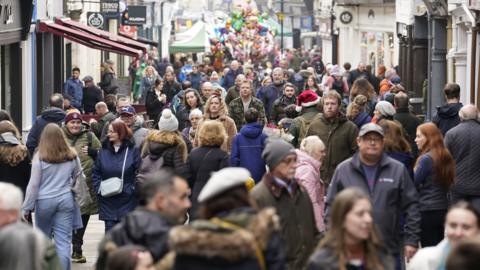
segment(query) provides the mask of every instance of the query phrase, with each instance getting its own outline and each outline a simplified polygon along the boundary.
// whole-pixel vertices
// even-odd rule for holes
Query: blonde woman
[[[224,100],[218,95],[214,94],[208,98],[206,103],[204,107],[204,120],[214,120],[220,122],[223,126],[227,135],[227,139],[222,143],[221,149],[228,153],[231,153],[232,142],[237,132],[237,129],[234,120],[228,116],[228,109],[226,104]],[[199,145],[198,138],[195,138],[194,143],[194,147],[197,147]]]
[[[224,143],[227,137],[224,127],[221,122],[212,120],[206,120],[201,126],[199,131],[197,132],[196,139],[198,139],[199,146],[191,151],[187,160],[187,165],[190,177],[188,179],[192,192],[191,198],[192,206],[190,210],[191,216],[195,217],[198,204],[198,195],[210,177],[210,174],[221,169],[229,166],[229,156],[221,147]]]
[[[367,97],[361,94],[359,94],[354,98],[353,102],[348,105],[346,115],[348,119],[349,120],[355,123],[359,129],[365,124],[370,123],[372,119],[370,116],[366,111],[367,104],[368,102]]]
[[[76,204],[71,190],[74,179],[82,170],[77,154],[74,148],[70,147],[67,143],[61,128],[57,124],[51,123],[44,128],[42,133],[37,153],[33,156],[31,177],[28,185],[24,202],[22,208],[22,216],[27,218],[30,213],[35,211],[35,216],[36,226],[49,237],[55,239],[56,250],[64,269],[70,270],[70,254],[72,235],[73,229],[77,229],[82,227],[80,210]]]
[[[147,93],[150,90],[155,86],[155,82],[158,77],[159,79],[159,76],[157,72],[153,66],[147,66],[144,71],[140,86],[140,96],[138,97],[134,97],[135,100],[138,100],[139,104],[145,104]]]

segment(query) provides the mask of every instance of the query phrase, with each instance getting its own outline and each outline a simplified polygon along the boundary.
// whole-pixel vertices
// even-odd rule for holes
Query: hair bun
[[[365,105],[367,102],[367,97],[363,95],[360,94],[356,96],[354,100],[354,103],[361,106]]]

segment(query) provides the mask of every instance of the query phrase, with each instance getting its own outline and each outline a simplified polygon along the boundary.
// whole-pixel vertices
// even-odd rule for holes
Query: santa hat
[[[320,99],[317,94],[314,91],[310,90],[304,90],[297,98],[297,105],[296,109],[299,113],[301,111],[302,107],[310,107],[316,105],[318,102],[319,104]]]

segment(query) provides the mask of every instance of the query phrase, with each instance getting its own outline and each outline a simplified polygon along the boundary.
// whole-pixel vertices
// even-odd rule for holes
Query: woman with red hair
[[[447,194],[455,176],[455,163],[450,153],[444,144],[442,134],[435,124],[431,123],[425,123],[417,127],[417,129],[415,141],[420,151],[420,155],[417,160],[414,170],[414,179],[415,185],[419,193],[419,203],[421,214],[421,235],[420,235],[422,247],[437,245],[444,237],[444,220],[448,207],[448,201]]]

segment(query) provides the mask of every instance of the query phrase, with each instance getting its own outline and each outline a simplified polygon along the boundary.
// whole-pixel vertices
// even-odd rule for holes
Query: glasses
[[[373,137],[369,137],[361,139],[367,142],[372,144],[376,144],[382,142],[383,140],[383,138]]]

